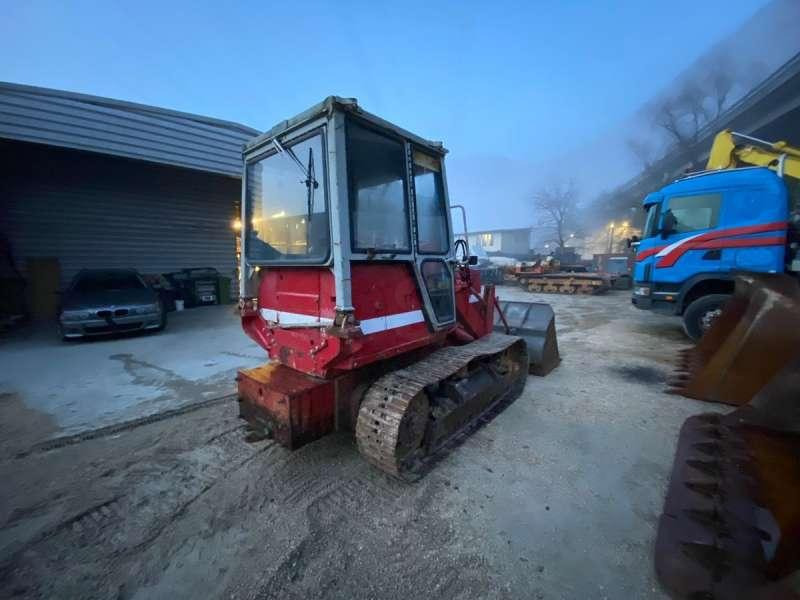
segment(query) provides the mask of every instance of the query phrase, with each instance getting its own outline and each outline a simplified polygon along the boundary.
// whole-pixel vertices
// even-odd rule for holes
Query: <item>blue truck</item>
[[[740,272],[793,273],[796,277],[800,271],[800,244],[797,232],[800,221],[798,202],[800,195],[800,151],[783,142],[773,143],[723,130],[716,138],[708,162],[708,170],[688,175],[646,196],[643,202],[647,215],[636,256],[632,302],[638,308],[682,316],[685,331],[692,340],[699,339],[718,314],[733,291],[735,275]]]

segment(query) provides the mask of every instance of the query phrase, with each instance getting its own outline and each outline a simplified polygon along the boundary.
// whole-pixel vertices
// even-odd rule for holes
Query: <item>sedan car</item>
[[[166,325],[166,312],[156,291],[146,285],[139,273],[131,269],[105,269],[103,270],[82,270],[76,275],[62,298],[59,325],[62,338],[66,340],[88,336],[102,335],[141,330],[162,330]]]

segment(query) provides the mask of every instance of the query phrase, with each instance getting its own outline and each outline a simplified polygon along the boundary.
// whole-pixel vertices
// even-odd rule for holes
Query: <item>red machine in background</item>
[[[245,147],[241,309],[244,331],[269,352],[270,364],[239,372],[240,411],[257,433],[272,435],[288,448],[296,448],[334,430],[354,430],[360,451],[371,462],[393,476],[416,478],[437,456],[520,394],[530,370],[543,375],[558,363],[553,312],[547,304],[509,303],[509,323],[500,310],[493,285],[482,285],[465,240],[453,241],[442,145],[425,140],[361,110],[354,99],[331,98],[268,131]]]

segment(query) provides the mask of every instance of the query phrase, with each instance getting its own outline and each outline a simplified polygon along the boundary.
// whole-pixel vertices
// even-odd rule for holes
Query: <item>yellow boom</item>
[[[735,168],[753,166],[762,166],[774,169],[781,175],[786,175],[795,179],[800,179],[800,149],[790,146],[786,141],[770,142],[728,130],[724,130],[716,135],[712,146],[706,168],[712,170]]]

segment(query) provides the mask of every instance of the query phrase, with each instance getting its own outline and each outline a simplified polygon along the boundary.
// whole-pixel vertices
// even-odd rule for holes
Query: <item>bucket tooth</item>
[[[718,457],[721,456],[723,450],[721,445],[717,442],[698,442],[693,444],[692,443],[692,448],[708,456]]]
[[[715,535],[722,537],[730,537],[730,529],[719,513],[714,509],[710,510],[690,509],[684,509],[683,513],[690,519],[714,532]]]
[[[719,484],[715,482],[686,481],[684,483],[685,487],[707,498],[715,498],[721,496],[721,488]]]
[[[729,555],[725,550],[716,546],[692,542],[682,542],[682,549],[684,554],[698,563],[717,577],[725,573],[731,569],[731,563]]]
[[[685,464],[704,474],[714,477],[721,477],[723,473],[720,461],[716,460],[710,460],[688,459]]]

